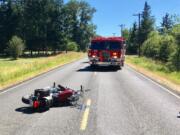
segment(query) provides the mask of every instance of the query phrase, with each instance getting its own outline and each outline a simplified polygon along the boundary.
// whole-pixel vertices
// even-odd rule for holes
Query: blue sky
[[[133,16],[134,13],[142,12],[144,5],[145,0],[85,0],[92,6],[96,8],[97,12],[94,14],[93,23],[97,25],[97,34],[104,36],[112,36],[115,32],[117,37],[118,36],[120,35],[120,29],[119,24],[125,24],[125,27],[129,28],[130,26],[131,28],[133,21],[137,21],[137,17]],[[151,7],[153,17],[154,15],[155,17],[157,26],[158,24],[159,26],[162,19],[162,18],[165,14],[167,12],[171,14],[180,14],[180,0],[147,0],[147,1]]]

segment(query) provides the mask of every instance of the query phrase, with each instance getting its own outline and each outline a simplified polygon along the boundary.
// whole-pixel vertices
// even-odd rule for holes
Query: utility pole
[[[140,58],[141,52],[140,53],[141,48],[140,39],[140,34],[141,20],[141,15],[143,14],[139,13],[137,14],[133,14],[133,16],[137,16],[138,18],[138,25],[139,23],[138,30],[138,55]]]
[[[123,24],[119,25],[119,26],[121,29],[121,38],[123,35],[123,29],[125,25]]]

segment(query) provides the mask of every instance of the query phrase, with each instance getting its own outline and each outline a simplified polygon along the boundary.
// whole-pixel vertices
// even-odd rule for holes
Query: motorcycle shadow
[[[19,107],[21,108],[16,108],[15,110],[16,112],[20,112],[26,114],[31,114],[38,113],[42,113],[48,111],[49,109],[44,108],[38,109],[34,109],[31,107]]]
[[[48,109],[49,108],[44,108],[34,109],[31,107],[25,106],[27,107],[20,107],[15,109],[16,112],[20,112],[24,114],[28,114],[41,113],[45,112],[51,109],[52,108],[57,108],[68,107],[73,108],[80,109],[80,106],[82,106],[78,104],[74,105],[70,103],[64,103],[62,104],[58,104],[54,105]]]

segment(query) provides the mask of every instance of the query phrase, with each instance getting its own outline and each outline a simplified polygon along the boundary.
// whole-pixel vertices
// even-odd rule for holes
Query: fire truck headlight
[[[113,56],[114,59],[117,59],[117,56]]]
[[[97,56],[93,55],[92,57],[95,58]]]

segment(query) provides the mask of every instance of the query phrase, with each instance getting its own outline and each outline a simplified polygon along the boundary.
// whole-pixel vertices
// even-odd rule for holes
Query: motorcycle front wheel
[[[28,95],[22,97],[22,102],[26,104],[30,104],[30,98],[29,100],[30,96]]]

